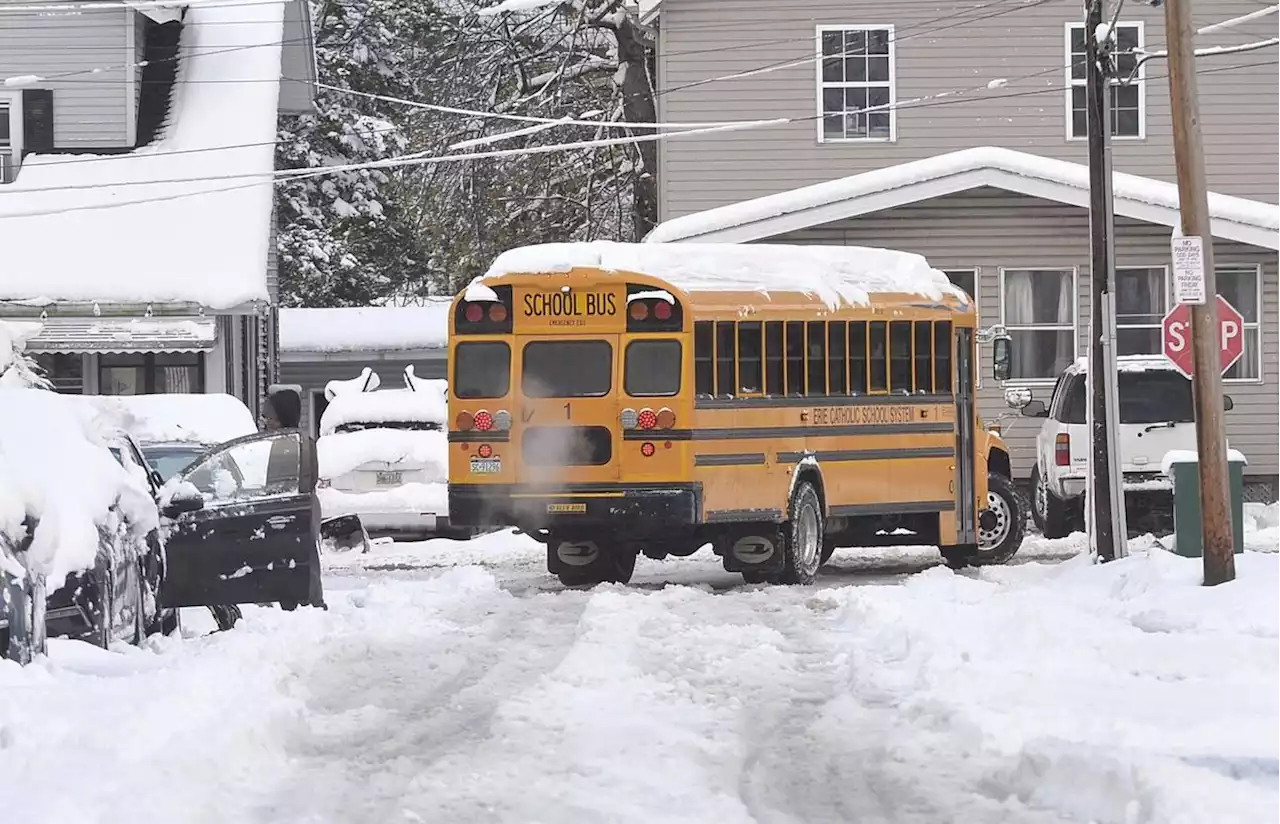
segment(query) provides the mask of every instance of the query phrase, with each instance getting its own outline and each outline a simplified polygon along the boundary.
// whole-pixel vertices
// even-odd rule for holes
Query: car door
[[[167,508],[167,568],[162,590],[162,605],[170,607],[276,602],[291,604],[318,602],[317,508],[314,497],[316,469],[314,442],[297,429],[258,433],[230,441],[208,452],[180,474],[176,481],[192,483],[202,495],[197,509],[175,515],[176,503]]]

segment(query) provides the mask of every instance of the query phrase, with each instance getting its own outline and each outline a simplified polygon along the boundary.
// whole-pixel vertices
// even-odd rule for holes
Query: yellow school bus
[[[689,555],[706,545],[749,582],[810,583],[836,547],[936,544],[952,565],[1004,563],[1020,548],[1024,518],[1011,482],[1006,444],[980,424],[975,406],[977,320],[970,300],[918,256],[875,249],[716,244],[587,244],[532,246],[507,252],[454,300],[450,320],[449,503],[453,525],[516,528],[546,543],[548,570],[568,586],[630,579],[638,553],[654,558]],[[998,373],[1007,365],[1007,339],[997,345]]]

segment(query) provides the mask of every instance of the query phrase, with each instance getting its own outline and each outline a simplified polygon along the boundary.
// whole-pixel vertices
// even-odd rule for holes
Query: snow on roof
[[[344,424],[369,424],[399,422],[426,422],[443,424],[447,417],[447,410],[443,380],[417,380],[417,386],[427,385],[432,391],[413,391],[408,389],[382,390],[370,392],[353,392],[337,395],[330,402],[322,416],[320,424],[320,436],[331,434]]]
[[[39,520],[27,556],[27,570],[45,574],[50,592],[60,587],[66,575],[94,565],[99,545],[98,525],[112,526],[111,506],[118,505],[138,534],[144,534],[159,525],[156,505],[142,476],[129,473],[111,454],[86,404],[48,390],[0,388],[0,537],[12,541],[21,536],[26,515]],[[24,573],[14,557],[6,553],[6,540],[0,540],[0,566],[16,576]]]
[[[213,445],[258,432],[256,421],[244,403],[234,396],[222,393],[205,394],[159,394],[128,396],[84,396],[105,418],[133,436],[140,444],[167,443],[189,443]]]
[[[1129,373],[1152,371],[1178,371],[1173,362],[1163,355],[1126,355],[1116,357],[1118,372]],[[1085,374],[1088,369],[1088,357],[1080,357],[1065,371],[1069,374]]]
[[[168,125],[162,139],[127,154],[100,156],[74,155],[29,155],[15,181],[0,188],[0,248],[4,249],[4,274],[0,281],[0,299],[34,302],[189,302],[220,310],[268,297],[266,272],[273,188],[270,178],[120,185],[140,181],[267,173],[273,171],[284,7],[280,2],[191,4],[186,15]]]
[[[403,306],[281,309],[279,314],[280,350],[287,352],[303,352],[398,351],[443,348],[447,345],[449,309],[453,298],[430,298],[423,306]]]
[[[682,241],[686,239],[744,241],[774,236],[788,231],[878,211],[952,193],[987,186],[1084,207],[1088,207],[1088,166],[1003,148],[977,147],[927,158],[678,217],[658,225],[645,239],[646,243]],[[1280,248],[1280,206],[1211,192],[1209,203],[1213,235],[1272,249]],[[1116,172],[1114,176],[1115,214],[1171,227],[1180,225],[1177,184]]]
[[[656,276],[685,291],[757,291],[800,292],[817,296],[830,306],[866,304],[871,293],[901,293],[922,295],[937,300],[947,294],[966,304],[969,298],[919,254],[855,246],[803,246],[772,244],[743,245],[723,243],[640,244],[596,241],[580,243],[553,243],[516,248],[501,254],[481,279],[516,273],[562,273],[574,268],[596,267],[608,271],[624,271]]]

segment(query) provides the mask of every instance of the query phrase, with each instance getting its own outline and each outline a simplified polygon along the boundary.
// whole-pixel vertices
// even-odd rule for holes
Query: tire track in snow
[[[460,598],[423,627],[406,624],[380,626],[378,617],[366,615],[342,635],[332,638],[330,647],[297,676],[307,684],[309,730],[287,747],[298,762],[294,780],[263,801],[261,819],[275,824],[333,822],[356,824],[413,821],[401,803],[415,781],[448,755],[468,750],[488,735],[491,719],[500,706],[558,665],[573,644],[583,603],[580,599],[515,599],[494,585],[482,597]],[[387,610],[387,618],[413,621],[413,611]],[[369,602],[363,612],[374,613],[382,605]],[[417,584],[390,584],[392,588],[413,588]],[[375,588],[368,599],[375,602],[381,589]]]

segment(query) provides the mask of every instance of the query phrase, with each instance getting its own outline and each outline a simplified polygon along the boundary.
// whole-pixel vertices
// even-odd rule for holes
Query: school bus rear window
[[[522,392],[527,398],[544,398],[600,397],[609,393],[612,385],[612,346],[604,340],[578,340],[574,341],[536,341],[528,343],[523,350]]]
[[[500,398],[507,395],[510,387],[510,349],[507,343],[498,341],[477,341],[460,343],[455,347],[453,385],[449,388],[457,398],[464,399]]]
[[[624,376],[624,389],[627,395],[634,397],[674,396],[679,392],[681,381],[681,343],[676,340],[640,340],[627,345]]]

